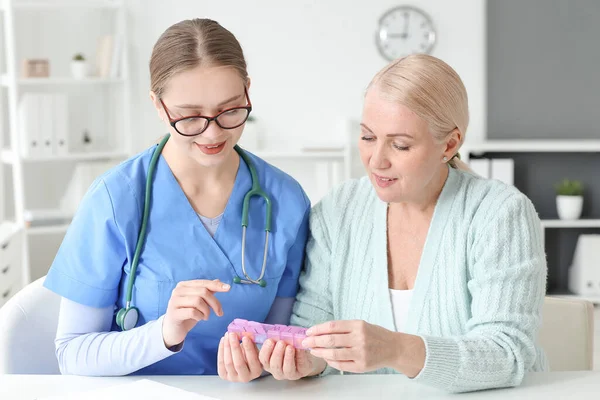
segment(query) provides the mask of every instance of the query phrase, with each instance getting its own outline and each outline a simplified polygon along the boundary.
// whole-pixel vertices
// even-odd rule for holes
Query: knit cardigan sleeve
[[[308,328],[321,323],[334,320],[333,299],[330,286],[331,272],[331,260],[332,254],[330,232],[334,228],[329,220],[325,219],[328,214],[324,213],[325,202],[322,201],[312,208],[309,223],[309,235],[306,248],[305,265],[299,279],[300,288],[296,297],[290,323],[294,325]],[[325,376],[339,371],[328,365],[318,376]]]
[[[324,221],[323,203],[318,203],[311,211],[309,222],[309,235],[306,247],[305,265],[299,279],[300,287],[296,300],[290,322],[294,325],[308,327],[335,319],[333,315],[332,297],[329,282],[331,262],[331,244],[328,232],[332,227]]]
[[[473,223],[473,233],[469,251],[468,286],[472,299],[467,333],[457,337],[434,337],[423,335],[426,351],[425,366],[415,380],[452,392],[463,392],[520,385],[525,374],[533,365],[537,357],[535,345],[545,290],[547,272],[544,247],[542,242],[541,225],[536,211],[527,197],[519,193],[504,198],[503,202],[478,213]]]

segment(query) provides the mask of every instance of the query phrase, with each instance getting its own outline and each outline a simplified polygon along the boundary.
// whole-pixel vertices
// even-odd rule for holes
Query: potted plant
[[[88,71],[87,62],[83,54],[77,52],[73,57],[71,64],[71,73],[75,79],[84,79],[88,75]]]
[[[584,189],[583,185],[580,181],[565,179],[556,184],[555,187],[557,195],[557,210],[559,218],[565,220],[573,220],[578,219],[581,215],[583,203],[583,193]]]

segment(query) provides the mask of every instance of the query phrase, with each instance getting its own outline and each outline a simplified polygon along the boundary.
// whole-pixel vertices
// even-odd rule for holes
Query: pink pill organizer
[[[228,325],[228,332],[237,334],[241,338],[245,336],[252,340],[255,344],[262,344],[268,339],[272,339],[276,341],[282,341],[299,349],[306,349],[302,346],[302,342],[306,337],[306,328],[294,326],[265,324],[252,321],[248,321],[243,319],[235,319]]]

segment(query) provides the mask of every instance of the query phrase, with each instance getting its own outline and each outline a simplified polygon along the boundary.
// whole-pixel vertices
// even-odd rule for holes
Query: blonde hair
[[[427,122],[429,128],[435,139],[442,141],[446,139],[455,128],[462,133],[460,147],[464,141],[469,121],[468,100],[466,89],[461,79],[454,69],[438,58],[424,54],[414,54],[409,56],[393,61],[377,73],[368,86],[367,90],[373,86],[377,86],[383,96],[387,99],[404,105]],[[460,160],[460,156],[457,152],[448,163],[453,167],[459,169],[469,170],[468,166]]]
[[[161,35],[154,46],[149,64],[151,84],[151,89],[159,98],[163,95],[170,78],[179,73],[200,66],[212,67],[217,66],[229,66],[234,68],[239,74],[245,85],[248,81],[247,66],[241,45],[232,33],[215,21],[208,19],[193,19],[182,21],[171,26]]]

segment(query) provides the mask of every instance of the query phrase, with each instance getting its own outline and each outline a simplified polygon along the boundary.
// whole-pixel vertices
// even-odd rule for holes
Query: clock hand
[[[401,37],[405,40],[408,36],[408,23],[410,15],[411,14],[405,13],[404,16],[404,29],[403,33],[399,36]]]

